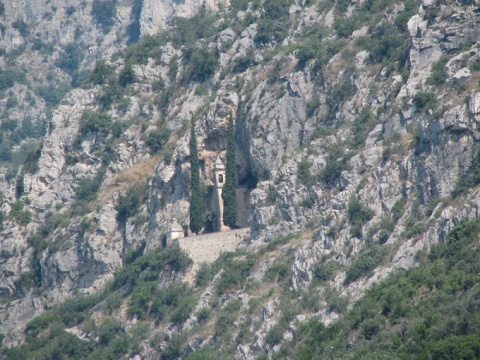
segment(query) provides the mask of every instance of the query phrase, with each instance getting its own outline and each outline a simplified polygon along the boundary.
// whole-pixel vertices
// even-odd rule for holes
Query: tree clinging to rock
[[[236,171],[235,158],[236,134],[234,121],[232,115],[230,115],[227,131],[227,143],[226,166],[226,178],[222,193],[222,197],[224,205],[223,218],[223,223],[232,228],[236,222],[237,213],[236,194]]]
[[[190,152],[191,170],[191,192],[190,215],[190,228],[192,232],[198,234],[202,228],[204,220],[203,217],[203,204],[202,200],[203,200],[200,183],[200,166],[199,162],[198,155],[197,141],[195,133],[195,120],[192,118],[191,125]]]

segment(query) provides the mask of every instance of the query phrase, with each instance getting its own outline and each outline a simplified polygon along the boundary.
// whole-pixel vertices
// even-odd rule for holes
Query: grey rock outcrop
[[[198,1],[192,0],[180,1],[182,2],[167,0],[144,0],[143,2],[140,20],[142,35],[151,35],[156,33],[166,25],[174,17],[180,17],[187,18],[196,14],[204,5],[207,10],[216,11],[222,6],[228,6],[229,2],[228,0],[215,1],[216,0],[206,0]]]

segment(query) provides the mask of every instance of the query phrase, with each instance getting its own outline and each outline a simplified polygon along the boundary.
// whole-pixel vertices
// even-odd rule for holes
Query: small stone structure
[[[183,228],[179,225],[176,219],[175,218],[171,225],[167,234],[167,242],[170,243],[175,240],[184,237],[184,232]]]

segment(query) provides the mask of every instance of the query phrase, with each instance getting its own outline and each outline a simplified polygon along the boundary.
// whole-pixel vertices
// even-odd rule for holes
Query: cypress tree
[[[203,226],[203,198],[201,190],[200,181],[200,166],[199,162],[198,155],[197,141],[195,133],[195,122],[192,118],[191,125],[190,154],[191,156],[191,192],[190,215],[190,228],[192,232],[198,234]]]
[[[237,213],[236,194],[236,177],[235,154],[236,136],[235,127],[232,115],[230,115],[227,131],[227,142],[226,165],[226,178],[222,193],[224,207],[223,214],[223,223],[232,228],[236,222]]]

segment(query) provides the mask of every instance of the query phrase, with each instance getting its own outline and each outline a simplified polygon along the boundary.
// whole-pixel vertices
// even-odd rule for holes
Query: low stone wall
[[[202,263],[211,263],[217,259],[222,252],[226,252],[235,251],[237,247],[243,240],[249,236],[250,232],[250,228],[244,228],[225,232],[213,233],[177,239],[180,248],[187,252],[194,263],[194,264],[190,272],[186,277],[187,281],[192,282],[197,271]]]

